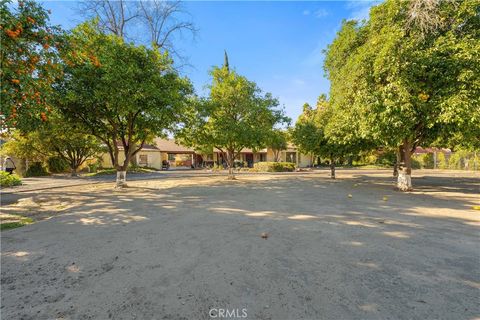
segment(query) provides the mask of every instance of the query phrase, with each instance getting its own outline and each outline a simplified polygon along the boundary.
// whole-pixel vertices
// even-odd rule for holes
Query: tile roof
[[[177,144],[174,139],[169,139],[155,138],[154,142],[158,150],[163,151],[161,152],[182,153],[193,153],[194,149]]]

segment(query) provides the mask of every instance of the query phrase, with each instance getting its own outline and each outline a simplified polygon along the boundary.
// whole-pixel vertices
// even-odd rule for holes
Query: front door
[[[252,166],[253,168],[253,163],[254,159],[253,157],[253,153],[249,153],[245,154],[245,161],[247,162],[247,166],[251,168]]]

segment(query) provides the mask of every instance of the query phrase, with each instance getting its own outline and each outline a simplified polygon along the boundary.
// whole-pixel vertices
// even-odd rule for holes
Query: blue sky
[[[223,64],[224,49],[228,51],[230,65],[239,73],[256,82],[263,91],[270,92],[279,99],[287,114],[294,122],[300,113],[305,102],[315,104],[317,97],[323,93],[328,93],[329,87],[328,80],[324,78],[322,50],[334,39],[343,19],[360,19],[368,17],[368,11],[374,2],[370,0],[362,1],[314,1],[303,2],[285,1],[244,2],[224,1],[189,1],[184,3],[185,8],[191,15],[194,23],[199,30],[196,39],[184,39],[177,43],[191,66],[183,69],[183,73],[192,80],[199,95],[206,94],[205,87],[210,81],[208,73],[212,66]],[[77,3],[73,1],[49,1],[43,3],[46,8],[51,9],[51,23],[60,25],[66,29],[72,28],[83,20],[77,10]]]

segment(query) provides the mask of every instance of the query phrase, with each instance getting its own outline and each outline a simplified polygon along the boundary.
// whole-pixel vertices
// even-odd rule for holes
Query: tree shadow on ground
[[[432,188],[428,194],[393,192],[388,178],[355,177],[350,179],[332,181],[326,177],[285,175],[259,181],[241,178],[237,181],[192,182],[182,185],[179,179],[167,187],[144,181],[132,182],[130,188],[113,192],[112,188],[92,187],[77,191],[46,191],[34,196],[31,212],[45,213],[45,219],[54,218],[48,221],[3,233],[2,266],[15,265],[21,274],[41,263],[68,271],[61,280],[83,292],[88,286],[100,283],[95,290],[101,290],[101,285],[112,282],[109,272],[116,272],[114,279],[134,277],[137,296],[156,305],[163,300],[156,288],[161,287],[171,295],[182,293],[188,289],[203,297],[203,301],[184,305],[176,298],[168,310],[183,310],[181,316],[188,318],[219,300],[231,303],[240,296],[256,302],[249,309],[252,318],[276,318],[287,315],[300,318],[294,309],[266,310],[256,306],[284,302],[280,296],[269,302],[264,291],[278,291],[287,295],[289,304],[300,308],[304,317],[317,318],[338,304],[355,318],[370,318],[401,317],[407,309],[415,308],[416,316],[423,318],[439,318],[453,314],[472,317],[478,312],[477,300],[480,281],[477,258],[474,254],[478,248],[478,213],[469,209],[478,199],[468,193],[444,191],[426,178],[418,182],[419,187]],[[2,273],[2,283],[14,287],[11,292],[43,282],[54,291],[72,291],[56,280],[44,281],[48,274],[38,273],[34,281]],[[131,305],[127,311],[148,318],[150,312],[165,314],[165,309]],[[56,252],[79,242],[83,245],[74,252],[57,257]],[[175,279],[152,286],[152,277],[159,274]],[[95,249],[101,252],[100,261],[92,261],[91,254]],[[7,303],[5,310],[10,315],[15,314],[15,306]],[[239,272],[222,278],[222,268]],[[219,274],[215,281],[205,277],[208,271]],[[40,303],[31,310],[46,312]],[[471,183],[467,181],[460,189],[470,189]],[[264,231],[269,235],[267,241],[260,236]],[[231,289],[219,293],[223,285]],[[317,306],[327,308],[320,311]]]

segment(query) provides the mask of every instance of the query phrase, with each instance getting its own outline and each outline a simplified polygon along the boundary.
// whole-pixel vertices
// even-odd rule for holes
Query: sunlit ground
[[[388,318],[473,319],[480,316],[479,226],[480,211],[472,209],[480,204],[480,178],[474,175],[420,174],[414,181],[416,189],[413,193],[397,193],[389,171],[340,170],[336,181],[329,180],[326,172],[282,175],[240,175],[236,181],[227,181],[222,177],[189,177],[130,182],[128,189],[115,191],[110,183],[33,193],[18,203],[2,207],[2,214],[17,214],[38,222],[2,233],[2,318],[48,318],[181,319],[207,319],[210,308],[247,308],[249,319],[380,319]]]

